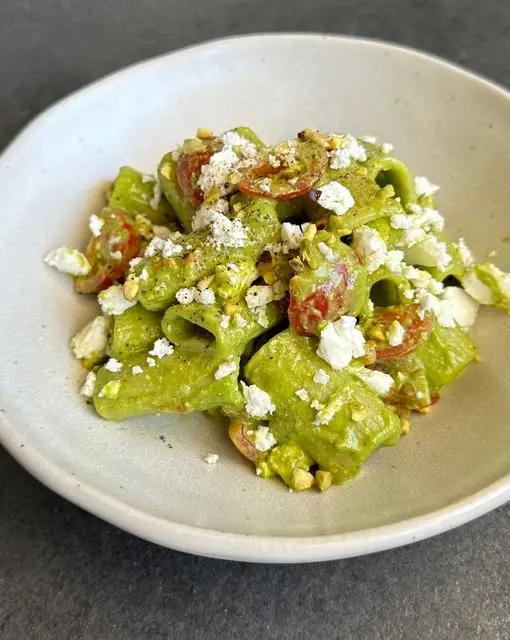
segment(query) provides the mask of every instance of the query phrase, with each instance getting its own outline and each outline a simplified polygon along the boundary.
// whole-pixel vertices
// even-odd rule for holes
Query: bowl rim
[[[414,542],[436,535],[472,520],[503,504],[510,499],[510,473],[469,496],[426,514],[371,528],[346,533],[317,536],[277,536],[251,535],[208,529],[172,521],[149,514],[89,485],[39,452],[28,438],[19,436],[14,424],[5,413],[0,413],[0,443],[33,476],[58,494],[111,524],[147,540],[176,550],[215,558],[253,562],[290,563],[311,562],[345,558],[376,552]],[[312,32],[279,32],[273,33],[253,33],[215,39],[195,44],[143,60],[113,72],[69,94],[44,110],[21,129],[0,155],[0,160],[7,165],[10,151],[45,124],[46,120],[75,101],[80,100],[83,94],[109,83],[114,77],[135,75],[142,69],[163,59],[176,58],[185,54],[200,55],[204,50],[256,40],[334,40],[387,50],[426,60],[472,80],[510,101],[510,92],[500,85],[437,56],[405,46],[376,39]]]

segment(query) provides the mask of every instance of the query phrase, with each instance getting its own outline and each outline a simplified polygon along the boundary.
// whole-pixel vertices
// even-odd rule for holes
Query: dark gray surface
[[[30,639],[192,639],[220,637],[230,639],[434,639],[510,639],[510,589],[509,558],[510,509],[508,505],[459,529],[408,547],[358,559],[305,566],[253,566],[191,557],[154,546],[115,529],[66,502],[35,481],[0,448],[0,638],[7,640]],[[505,1],[452,0],[436,1],[335,1],[197,0],[92,1],[0,0],[0,147],[6,144],[27,120],[61,96],[106,73],[137,60],[209,38],[252,31],[307,30],[357,34],[393,40],[442,55],[510,86],[510,4]]]

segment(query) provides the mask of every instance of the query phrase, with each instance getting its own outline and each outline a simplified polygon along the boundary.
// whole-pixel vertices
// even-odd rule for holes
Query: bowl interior
[[[74,483],[122,505],[127,529],[131,518],[145,517],[154,526],[153,538],[165,543],[161,522],[185,524],[218,532],[298,538],[355,532],[424,515],[468,497],[510,473],[510,377],[510,323],[505,315],[484,309],[474,332],[482,357],[442,399],[429,416],[413,417],[411,433],[396,447],[383,449],[370,459],[357,479],[324,495],[289,493],[280,483],[259,480],[228,443],[224,426],[200,415],[160,415],[117,424],[104,422],[85,406],[77,393],[83,374],[68,352],[68,340],[95,312],[94,302],[74,294],[69,280],[45,267],[41,259],[49,249],[64,244],[83,246],[88,215],[100,205],[102,187],[124,163],[152,172],[161,156],[200,125],[220,130],[248,123],[268,142],[284,138],[307,126],[376,136],[395,145],[395,154],[418,173],[441,185],[438,202],[452,236],[463,235],[480,260],[497,249],[496,263],[510,269],[508,206],[510,199],[510,101],[503,91],[438,61],[398,48],[358,40],[315,36],[265,36],[212,43],[144,63],[103,80],[57,105],[31,125],[0,159],[3,233],[0,238],[0,263],[3,276],[0,335],[3,365],[0,371],[0,396],[5,440],[25,445],[63,474],[49,483],[65,493],[64,484]],[[217,466],[208,466],[201,458],[211,450],[221,456]],[[256,551],[256,543],[246,538],[246,558]],[[92,509],[108,518],[107,507]],[[224,555],[229,556],[227,534]]]

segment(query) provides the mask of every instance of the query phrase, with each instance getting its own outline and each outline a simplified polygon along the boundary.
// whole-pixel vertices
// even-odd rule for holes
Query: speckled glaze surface
[[[509,270],[507,204],[510,200],[510,98],[502,89],[434,58],[395,46],[349,38],[291,34],[237,38],[210,43],[148,61],[107,78],[75,94],[38,117],[0,157],[0,186],[4,232],[0,242],[0,267],[5,275],[0,320],[0,344],[4,365],[0,373],[0,438],[17,459],[48,486],[94,513],[138,535],[178,549],[211,556],[246,560],[296,562],[345,557],[403,544],[451,528],[504,502],[510,496],[510,384],[503,374],[510,366],[510,321],[506,315],[484,309],[474,332],[482,358],[443,398],[431,415],[414,418],[412,431],[398,446],[379,451],[365,466],[359,479],[323,494],[290,494],[278,483],[259,480],[230,446],[222,426],[200,415],[144,417],[121,424],[105,423],[83,404],[77,393],[83,373],[68,352],[68,338],[95,313],[94,302],[74,295],[71,282],[43,265],[44,252],[60,244],[84,244],[87,216],[100,205],[102,185],[125,163],[151,172],[162,154],[201,125],[219,130],[248,123],[268,141],[289,136],[305,126],[375,135],[394,144],[396,154],[414,170],[441,185],[438,201],[452,235],[463,235],[480,259],[496,248],[498,266]],[[210,451],[220,454],[220,463],[207,466],[201,458]],[[43,161],[30,163],[36,151]]]

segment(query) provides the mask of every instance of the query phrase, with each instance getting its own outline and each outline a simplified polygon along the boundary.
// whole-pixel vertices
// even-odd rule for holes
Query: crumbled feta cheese
[[[255,448],[259,451],[264,452],[269,450],[277,444],[275,437],[267,426],[259,426],[254,433],[254,440]]]
[[[247,385],[243,382],[241,382],[242,391],[245,402],[245,407],[247,412],[250,416],[263,418],[270,414],[274,413],[276,407],[267,393],[255,385]]]
[[[279,158],[274,155],[270,153],[269,155],[268,153],[268,160],[270,165],[274,168],[278,168],[281,166],[281,162]]]
[[[250,141],[246,138],[238,133],[234,131],[227,131],[220,137],[224,147],[238,147],[242,155],[249,158],[254,156],[257,152],[256,146]]]
[[[245,300],[249,309],[253,311],[264,307],[275,298],[272,287],[267,285],[254,285],[248,289]]]
[[[412,222],[411,217],[403,213],[397,213],[391,215],[390,220],[390,226],[394,229],[407,229],[412,226]]]
[[[102,315],[99,315],[83,327],[72,339],[70,345],[72,352],[77,359],[87,359],[95,362],[105,357],[110,324],[110,319]]]
[[[411,247],[406,248],[405,253],[406,261],[410,263],[428,267],[436,267],[442,270],[446,269],[452,260],[448,252],[446,243],[438,240],[436,236],[430,235],[423,240],[415,244]]]
[[[160,359],[168,355],[171,355],[174,351],[174,347],[169,342],[167,338],[158,338],[154,343],[152,350],[149,351],[149,355],[155,356]]]
[[[416,176],[414,180],[415,190],[417,196],[428,196],[432,195],[439,190],[439,186],[431,183],[426,177],[422,176]]]
[[[121,251],[120,250],[114,251],[112,251],[111,256],[114,260],[119,261],[121,260],[123,256]]]
[[[380,234],[373,228],[364,225],[354,230],[353,235],[352,247],[359,257],[367,269],[369,273],[372,273],[385,263],[388,256],[387,246]]]
[[[465,268],[468,268],[472,266],[474,262],[473,254],[465,242],[464,238],[459,238],[457,245],[456,245],[458,250],[458,254],[462,263]]]
[[[111,372],[118,372],[123,368],[123,364],[116,359],[114,358],[110,358],[106,363],[104,366],[106,370],[110,371]]]
[[[104,225],[105,221],[101,218],[95,214],[92,214],[89,218],[89,227],[91,234],[95,237],[101,236],[101,231]]]
[[[295,391],[295,395],[304,401],[309,401],[310,398],[307,390],[303,388],[302,388]]]
[[[258,186],[261,192],[266,193],[270,193],[271,189],[271,184],[270,179],[266,177],[262,179],[258,182]]]
[[[360,369],[353,369],[352,372],[378,395],[385,395],[390,391],[394,383],[393,378],[388,374],[375,370],[368,369],[364,367]]]
[[[356,318],[349,316],[343,316],[334,323],[328,322],[322,330],[320,334],[320,342],[316,353],[336,370],[344,368],[350,363],[353,358],[360,357],[365,354],[365,340],[362,333],[356,326]]]
[[[141,179],[142,183],[146,183],[151,182],[155,180],[155,178],[153,175],[147,174],[142,174]]]
[[[211,234],[210,241],[213,246],[218,249],[222,247],[241,247],[245,246],[247,239],[246,230],[239,219],[230,219],[222,214],[217,214],[210,224]]]
[[[162,253],[163,258],[167,258],[172,257],[179,255],[184,251],[182,245],[174,243],[172,239],[166,239],[163,244]]]
[[[204,462],[205,462],[210,465],[216,465],[219,460],[219,454],[210,453],[203,458]]]
[[[88,372],[80,391],[81,394],[86,397],[92,397],[94,393],[96,380],[96,374],[92,371]]]
[[[229,270],[235,273],[237,273],[239,272],[239,268],[237,264],[233,263],[227,263],[227,265],[226,265]]]
[[[399,250],[389,250],[386,257],[385,264],[389,271],[396,273],[401,273],[403,266],[404,252]]]
[[[386,335],[388,342],[389,346],[398,346],[402,344],[404,340],[405,334],[405,329],[398,320],[394,320],[388,327]]]
[[[129,265],[130,269],[134,269],[142,260],[142,258],[140,257],[134,257],[136,258],[131,259],[129,263]]]
[[[208,163],[201,166],[201,173],[197,181],[197,186],[207,195],[215,186],[219,191],[220,195],[226,195],[230,190],[230,185],[228,181],[229,176],[234,170],[239,162],[239,158],[235,152],[231,147],[227,147],[211,156]]]
[[[363,135],[365,136],[361,136],[360,139],[366,142],[371,144],[375,144],[377,143],[377,139],[375,136],[371,135]]]
[[[219,380],[224,378],[236,371],[237,366],[235,362],[228,362],[220,364],[214,375],[215,379]]]
[[[47,254],[44,260],[48,265],[54,267],[60,272],[70,274],[74,276],[85,276],[91,271],[91,266],[87,258],[79,250],[64,247],[60,247]]]
[[[215,303],[215,294],[213,290],[208,288],[202,291],[196,290],[194,296],[196,302],[202,304],[207,304],[206,305]]]
[[[361,161],[361,162],[366,161],[367,157],[364,147],[351,135],[348,134],[344,136],[340,147],[334,150],[329,153],[330,162],[329,164],[332,169],[338,169],[348,167],[352,160]]]
[[[328,261],[332,261],[335,259],[335,255],[333,251],[327,244],[323,242],[319,242],[317,246],[317,247],[319,251]]]
[[[302,228],[298,225],[293,224],[288,222],[283,222],[281,229],[281,240],[287,245],[288,249],[293,250],[299,248],[301,241],[303,237],[303,232]]]
[[[148,356],[146,359],[146,361],[149,367],[154,367],[156,366],[156,362],[154,358]]]
[[[120,315],[128,309],[136,304],[137,300],[127,300],[124,295],[122,286],[118,285],[113,285],[98,294],[98,302],[104,314],[111,315]]]
[[[150,242],[146,248],[144,253],[144,257],[152,257],[156,255],[161,252],[164,246],[165,241],[161,238],[155,236]]]
[[[178,290],[176,294],[176,299],[180,305],[181,304],[186,305],[191,303],[194,301],[195,291],[197,291],[193,288],[183,288]]]
[[[226,199],[220,198],[216,202],[209,204],[204,202],[193,216],[192,223],[192,230],[198,230],[206,227],[219,215],[225,215],[229,213],[229,204]]]
[[[453,286],[449,286],[444,289],[443,298],[449,305],[451,314],[457,325],[464,328],[470,328],[475,322],[479,306],[479,303],[461,288]]]
[[[383,152],[383,153],[388,154],[394,149],[394,145],[390,143],[386,142],[382,144],[381,148]]]
[[[318,204],[324,208],[332,211],[337,215],[342,216],[356,203],[349,190],[337,181],[332,181],[319,188],[320,194],[317,200]]]
[[[222,329],[228,329],[230,322],[230,316],[223,314],[221,317],[221,319],[219,325]]]
[[[148,279],[149,275],[147,268],[144,267],[138,276],[140,280],[145,281]]]
[[[319,411],[324,408],[324,405],[321,403],[316,399],[315,399],[310,403],[311,408],[315,409],[315,410]]]
[[[244,328],[248,325],[248,321],[239,313],[234,314],[234,321],[236,325],[240,328]]]
[[[330,378],[329,374],[321,368],[315,372],[313,379],[313,382],[317,384],[325,385],[329,382]]]
[[[138,365],[134,365],[131,370],[133,376],[134,375],[139,375],[143,373],[143,368]]]

